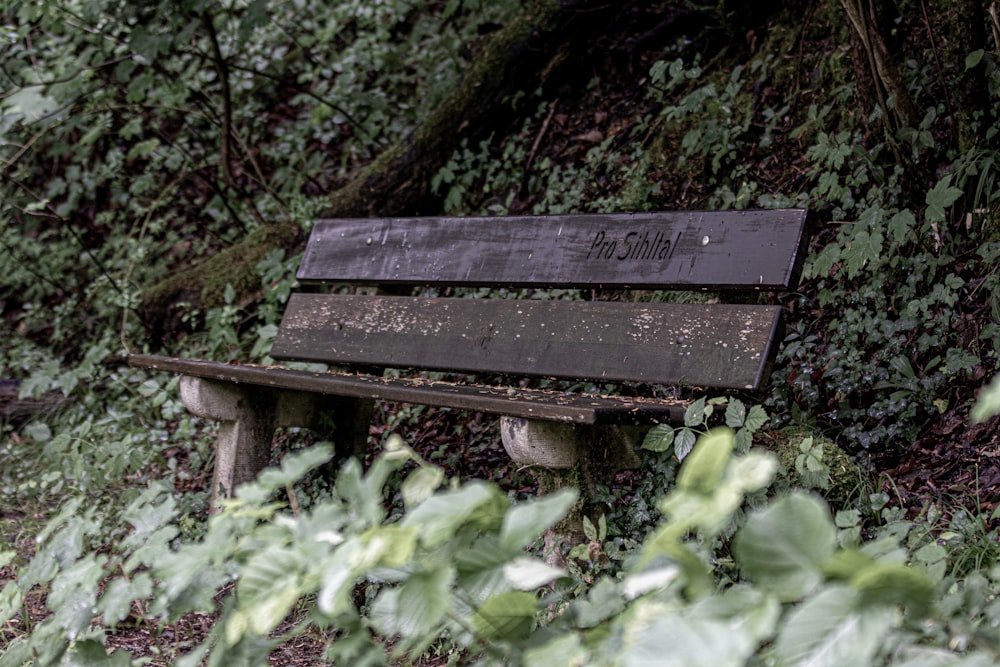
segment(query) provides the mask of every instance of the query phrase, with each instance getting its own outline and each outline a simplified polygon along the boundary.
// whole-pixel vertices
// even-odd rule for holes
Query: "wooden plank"
[[[582,288],[673,288],[746,289],[783,290],[796,283],[801,261],[806,211],[795,209],[757,211],[679,212],[512,217],[344,219],[316,221],[297,276],[305,282],[368,282],[378,284],[421,284],[535,286]]]
[[[392,367],[589,379],[599,381],[630,381],[756,390],[764,380],[778,331],[781,309],[776,306],[712,304],[686,304],[401,297],[360,295],[294,294],[290,300],[271,354],[276,358]]]
[[[420,379],[390,378],[329,372],[319,373],[273,366],[233,365],[216,362],[149,355],[129,355],[129,365],[221,381],[324,394],[422,404],[524,418],[594,425],[666,422],[681,422],[688,402],[621,397],[596,396],[587,394],[439,382]]]

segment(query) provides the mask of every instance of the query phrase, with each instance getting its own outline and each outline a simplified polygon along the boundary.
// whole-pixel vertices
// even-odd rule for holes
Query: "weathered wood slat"
[[[766,376],[770,346],[780,325],[780,306],[650,303],[440,298],[308,294],[298,293],[291,297],[271,353],[274,358],[395,367],[588,379],[600,381],[630,381],[746,389],[757,389]]]
[[[271,366],[249,365],[233,365],[216,362],[147,355],[131,355],[128,362],[134,366],[233,383],[333,395],[423,404],[517,417],[593,425],[681,421],[688,403],[683,401],[649,400],[624,397],[593,396],[587,394],[439,382],[420,379],[388,378],[332,372],[319,373]]]
[[[797,281],[807,213],[802,209],[762,211],[678,212],[515,217],[338,219],[316,221],[297,275],[301,281],[500,286],[538,286],[584,288],[679,288],[784,290]]]

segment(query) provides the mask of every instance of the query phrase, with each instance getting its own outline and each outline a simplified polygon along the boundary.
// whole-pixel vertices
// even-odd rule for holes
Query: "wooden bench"
[[[603,426],[682,421],[687,402],[649,397],[646,386],[672,385],[742,391],[761,388],[782,337],[782,308],[765,294],[735,304],[634,301],[626,290],[677,290],[774,293],[794,288],[804,251],[806,214],[801,210],[772,210],[473,218],[415,218],[318,220],[314,226],[296,277],[305,286],[321,286],[291,296],[271,352],[274,359],[335,365],[349,371],[322,371],[132,354],[129,364],[181,374],[181,399],[193,414],[221,421],[212,491],[214,498],[251,479],[267,464],[276,426],[319,428],[346,455],[364,452],[374,400],[398,401],[502,415],[504,443],[518,460],[554,467],[573,466],[581,442],[588,447]],[[500,385],[410,377],[386,369],[418,369],[505,379]],[[335,293],[341,285],[379,287],[380,293]],[[541,436],[514,444],[525,429],[536,426]],[[556,428],[555,444],[545,440],[546,424],[572,424]],[[608,395],[596,385],[623,385],[627,391]],[[526,378],[542,378],[543,388],[526,388]]]

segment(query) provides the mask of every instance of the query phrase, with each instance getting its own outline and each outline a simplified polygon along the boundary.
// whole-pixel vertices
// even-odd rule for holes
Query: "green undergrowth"
[[[906,450],[942,415],[965,427],[975,391],[996,371],[1000,331],[997,116],[989,109],[972,118],[977,145],[957,146],[949,139],[947,97],[915,56],[903,71],[921,106],[917,127],[874,133],[880,117],[862,118],[846,49],[802,50],[792,71],[793,39],[777,30],[752,51],[728,48],[710,58],[692,39],[673,42],[644,74],[636,114],[600,136],[570,137],[564,158],[535,149],[536,138],[555,134],[554,100],[535,90],[508,102],[529,109],[516,132],[463,143],[431,183],[444,211],[452,214],[554,213],[803,206],[814,216],[814,243],[797,293],[787,300],[789,325],[765,407],[727,401],[723,421],[736,432],[709,430],[705,401],[681,425],[659,428],[644,442],[642,474],[597,486],[579,543],[546,553],[544,535],[576,501],[571,490],[535,500],[445,472],[462,468],[454,447],[442,444],[420,458],[392,434],[435,432],[427,409],[403,408],[385,419],[381,453],[367,470],[350,462],[334,480],[322,473],[332,450],[293,431],[280,436],[284,458],[213,517],[207,513],[212,427],[183,412],[174,379],[126,368],[124,352],[162,348],[180,355],[266,363],[299,257],[277,250],[256,261],[259,286],[221,286],[218,307],[183,307],[166,340],[151,336],[134,315],[141,293],[177,268],[205,258],[277,218],[307,228],[324,194],[407,131],[460,74],[467,49],[517,7],[471,1],[286,3],[273,21],[265,10],[275,3],[152,3],[127,7],[127,21],[110,20],[118,5],[25,2],[4,11],[4,71],[13,91],[0,96],[0,158],[4,166],[0,251],[3,377],[19,380],[22,399],[55,392],[67,399],[57,414],[0,429],[0,665],[261,664],[274,648],[308,636],[332,664],[406,664],[432,652],[449,653],[453,664],[974,666],[996,664],[1000,650],[996,518],[959,498],[903,510],[889,481],[869,478],[869,468]],[[981,69],[991,97],[1000,94],[995,53],[971,54],[964,67]],[[495,444],[488,429],[472,419],[451,431],[477,451]],[[154,657],[139,658],[113,646],[132,631],[153,637]],[[833,31],[829,5],[800,27],[803,35]],[[176,637],[192,614],[205,619],[207,636]],[[996,390],[983,392],[977,419],[998,411]],[[225,55],[233,88],[222,87],[214,45]],[[598,100],[606,81],[594,76],[583,102]]]
[[[86,494],[76,494],[47,519],[35,538],[35,554],[21,563],[12,550],[0,550],[0,566],[17,574],[0,589],[1,665],[139,665],[123,650],[109,650],[109,637],[137,627],[156,636],[190,614],[209,614],[213,621],[205,638],[189,643],[153,642],[162,659],[177,665],[258,665],[277,647],[307,635],[321,646],[322,662],[378,665],[412,661],[432,647],[451,654],[453,664],[551,665],[726,664],[991,665],[1000,652],[996,605],[990,603],[1000,571],[991,560],[971,564],[951,558],[961,541],[976,538],[956,516],[945,526],[904,520],[899,510],[882,507],[833,511],[816,493],[792,488],[763,497],[781,467],[775,456],[759,448],[737,453],[734,432],[719,428],[702,435],[673,475],[659,480],[667,491],[657,500],[654,527],[612,570],[593,573],[582,587],[578,569],[555,565],[541,538],[574,504],[577,492],[567,489],[516,504],[490,482],[453,480],[394,438],[366,472],[353,460],[341,469],[334,484],[304,508],[289,503],[304,475],[328,461],[334,450],[326,443],[293,454],[246,486],[196,533],[184,528],[185,510],[170,483],[160,480],[137,485],[113,510],[88,502]],[[28,603],[39,586],[47,591],[44,615],[31,617]],[[387,511],[387,494],[400,494],[403,511],[393,518]],[[395,492],[390,481],[406,462],[415,463]],[[587,536],[600,541],[606,526],[589,524]]]

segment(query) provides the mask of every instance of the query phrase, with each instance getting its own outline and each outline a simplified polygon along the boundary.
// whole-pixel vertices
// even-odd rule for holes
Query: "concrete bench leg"
[[[373,406],[373,401],[336,397],[250,385],[241,385],[184,375],[180,382],[180,395],[185,406],[193,415],[220,421],[212,486],[212,507],[216,508],[221,498],[229,497],[238,485],[253,480],[269,462],[274,432],[277,427],[305,427],[337,442],[338,460],[356,454],[363,458]]]
[[[555,526],[545,537],[546,561],[562,567],[562,545],[579,543],[582,539],[582,516],[597,483],[609,481],[612,475],[620,470],[638,467],[640,462],[635,450],[646,427],[610,426],[587,426],[510,417],[501,417],[501,433],[503,446],[514,462],[531,467],[543,494],[568,486],[578,487],[580,494],[580,501],[561,523]]]
[[[221,422],[217,438],[216,457],[212,483],[212,508],[216,508],[220,498],[229,497],[237,485],[253,480],[268,463],[274,431],[277,426],[277,401],[268,389],[185,376],[180,380],[180,395],[185,406],[192,414]]]

